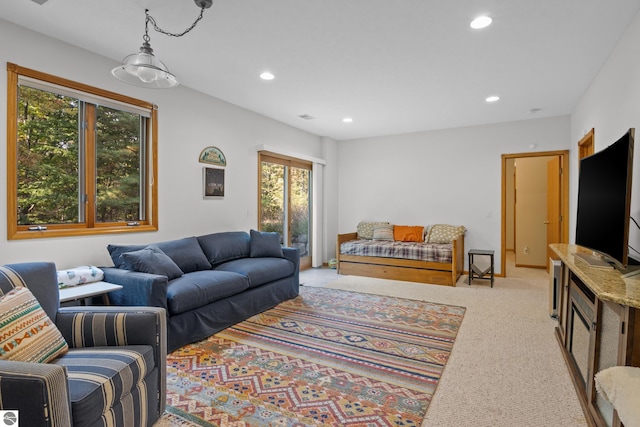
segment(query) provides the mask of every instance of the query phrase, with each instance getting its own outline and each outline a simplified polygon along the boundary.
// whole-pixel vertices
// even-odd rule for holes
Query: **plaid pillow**
[[[69,346],[55,325],[48,317],[33,294],[25,287],[18,287],[3,295],[0,299],[0,359],[36,363],[46,363],[67,352]]]

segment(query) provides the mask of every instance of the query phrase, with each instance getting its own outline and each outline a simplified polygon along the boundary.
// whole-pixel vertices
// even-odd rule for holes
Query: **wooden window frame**
[[[55,76],[7,62],[7,240],[34,239],[43,238],[111,234],[116,233],[149,232],[158,230],[157,141],[158,128],[157,107],[151,103]],[[18,225],[17,210],[18,205],[17,196],[17,127],[18,81],[20,75],[26,77],[117,102],[148,110],[150,115],[147,121],[147,135],[145,152],[145,176],[140,177],[144,180],[145,202],[144,210],[146,217],[145,221],[97,223],[95,219],[95,202],[93,197],[87,197],[86,216],[84,222],[69,224],[43,224],[47,229],[36,229],[32,226]],[[87,144],[86,159],[95,157],[95,147],[91,144]],[[95,182],[84,182],[88,194],[95,194]],[[85,161],[86,168],[94,168],[92,161]],[[89,170],[86,176],[95,175],[95,171]]]
[[[303,160],[288,156],[266,151],[259,151],[258,156],[258,229],[262,223],[261,198],[262,164],[262,162],[267,162],[282,165],[288,167],[295,167],[308,170],[313,172],[313,163],[309,161]],[[291,212],[291,207],[286,205],[287,213],[287,217],[290,218]],[[287,180],[287,193],[290,193],[291,189],[291,183]]]

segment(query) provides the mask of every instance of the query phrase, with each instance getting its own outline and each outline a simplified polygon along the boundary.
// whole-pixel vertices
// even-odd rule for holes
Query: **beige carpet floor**
[[[548,316],[548,281],[543,278],[497,278],[493,288],[486,282],[479,281],[470,286],[466,284],[466,276],[461,277],[456,288],[341,275],[337,280],[312,285],[464,306],[467,310],[450,357],[422,426],[525,427],[561,426],[566,427],[587,425],[554,334],[556,322]],[[188,425],[170,417],[165,417],[155,425],[161,427]]]

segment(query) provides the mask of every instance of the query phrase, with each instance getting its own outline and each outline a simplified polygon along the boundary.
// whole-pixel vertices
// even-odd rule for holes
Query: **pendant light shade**
[[[197,6],[201,8],[199,16],[191,26],[181,33],[171,33],[159,28],[154,19],[150,14],[148,10],[145,10],[146,17],[145,22],[145,33],[143,37],[143,42],[139,52],[126,56],[120,65],[112,70],[112,74],[118,79],[128,84],[141,87],[159,89],[176,87],[179,83],[176,76],[171,73],[163,62],[156,58],[150,45],[150,38],[148,32],[149,22],[153,25],[154,30],[163,34],[174,37],[180,37],[192,30],[203,16],[204,10],[212,6],[212,0],[194,0]]]
[[[165,64],[154,56],[153,51],[148,42],[144,42],[138,53],[129,55],[123,59],[122,64],[112,70],[112,74],[117,78],[125,83],[148,88],[169,88],[177,86],[179,83],[177,79],[168,69]]]

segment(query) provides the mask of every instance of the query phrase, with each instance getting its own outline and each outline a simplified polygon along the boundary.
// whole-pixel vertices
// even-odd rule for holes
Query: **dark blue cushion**
[[[211,267],[196,238],[194,237],[188,237],[186,238],[156,243],[154,244],[173,260],[178,267],[185,273],[210,269]],[[134,270],[121,256],[123,253],[136,251],[144,248],[150,245],[113,245],[109,244],[107,248],[116,267],[125,269]]]
[[[197,237],[188,237],[186,238],[164,242],[157,244],[157,246],[169,256],[180,268],[185,273],[189,273],[194,271],[207,270],[211,268],[211,267],[196,238]]]
[[[135,271],[166,276],[170,280],[179,277],[183,275],[183,271],[178,267],[174,261],[155,245],[151,245],[137,251],[123,253],[121,256]]]
[[[187,274],[170,282],[167,289],[167,304],[170,315],[173,315],[194,309],[225,298],[244,291],[249,288],[249,281],[246,276],[234,272],[216,271],[200,271]]]
[[[250,230],[250,257],[254,258],[257,257],[275,257],[282,258],[283,256],[282,248],[280,242],[280,234],[275,232],[261,232],[254,230]]]
[[[212,266],[214,266],[230,260],[249,257],[250,251],[250,239],[249,234],[243,231],[236,231],[232,232],[224,232],[205,235],[196,237],[206,257]]]
[[[295,265],[291,261],[281,258],[265,257],[267,258],[247,258],[230,261],[216,267],[215,271],[227,271],[234,272],[247,276],[249,280],[249,286],[252,288],[277,280],[288,277],[294,274],[295,270]]]

